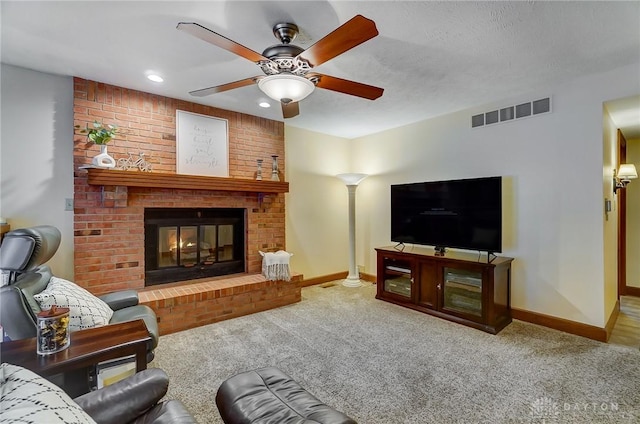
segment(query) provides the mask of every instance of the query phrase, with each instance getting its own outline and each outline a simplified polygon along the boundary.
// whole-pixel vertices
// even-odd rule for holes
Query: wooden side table
[[[68,372],[95,365],[100,362],[127,356],[136,355],[136,372],[146,369],[147,346],[151,339],[143,319],[77,331],[70,333],[71,343],[67,349],[50,355],[38,355],[36,351],[36,338],[26,339],[0,343],[0,354],[2,361],[21,366],[45,377]]]

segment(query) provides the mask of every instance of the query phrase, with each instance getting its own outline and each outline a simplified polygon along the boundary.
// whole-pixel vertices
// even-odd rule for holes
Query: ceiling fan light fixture
[[[289,101],[297,102],[304,99],[314,91],[315,85],[310,81],[303,77],[291,74],[281,73],[264,77],[258,81],[258,86],[266,95],[275,100],[280,102],[284,99],[290,99]]]

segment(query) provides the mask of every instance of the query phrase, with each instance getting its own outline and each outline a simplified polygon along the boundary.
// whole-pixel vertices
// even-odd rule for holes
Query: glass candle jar
[[[69,324],[69,308],[58,308],[54,306],[49,310],[40,312],[37,316],[37,354],[44,355],[55,353],[65,349],[70,345],[70,336],[68,328]]]

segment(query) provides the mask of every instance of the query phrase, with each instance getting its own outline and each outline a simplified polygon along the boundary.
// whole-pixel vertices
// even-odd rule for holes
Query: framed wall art
[[[181,174],[225,177],[229,177],[228,134],[228,120],[179,110],[176,113],[176,173]]]

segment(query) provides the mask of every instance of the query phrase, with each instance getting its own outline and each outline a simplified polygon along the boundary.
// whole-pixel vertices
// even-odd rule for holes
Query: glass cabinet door
[[[441,308],[454,312],[480,317],[482,316],[482,273],[473,271],[445,267],[444,272],[443,303]]]
[[[389,293],[407,298],[412,298],[412,288],[413,280],[411,264],[407,261],[393,259],[385,259],[384,272],[384,291]]]

